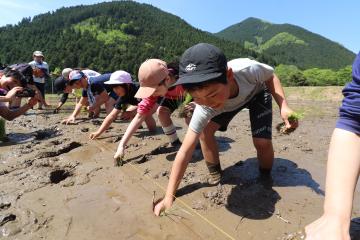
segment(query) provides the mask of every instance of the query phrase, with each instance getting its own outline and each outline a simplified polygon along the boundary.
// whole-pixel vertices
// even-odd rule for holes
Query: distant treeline
[[[275,72],[281,80],[283,86],[343,86],[352,79],[352,66],[347,66],[338,70],[326,69],[313,68],[304,70],[303,71],[293,65],[286,65],[280,64],[275,68]]]

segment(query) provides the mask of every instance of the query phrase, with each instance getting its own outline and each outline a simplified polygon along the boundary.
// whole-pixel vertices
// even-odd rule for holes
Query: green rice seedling
[[[191,102],[192,100],[191,94],[187,93],[185,95],[185,98],[181,105],[179,106],[178,111],[178,117],[181,118],[191,117],[192,115],[192,113],[185,110],[185,106]]]
[[[277,124],[276,128],[280,134],[289,134],[294,131],[295,131],[296,128],[288,128],[286,127],[284,122]],[[290,123],[297,122],[304,117],[302,113],[293,112],[288,118],[288,119]]]

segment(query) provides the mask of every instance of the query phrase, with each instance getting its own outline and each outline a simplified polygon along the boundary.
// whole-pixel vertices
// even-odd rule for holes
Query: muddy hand
[[[123,158],[125,153],[124,151],[124,147],[120,145],[119,146],[114,156],[114,159]]]
[[[67,117],[69,118],[63,120],[61,123],[66,125],[70,124],[74,124],[75,122],[75,117],[69,116],[71,117]]]
[[[289,107],[285,106],[286,107],[282,107],[281,112],[281,116],[285,124],[286,129],[296,129],[298,126],[298,122],[297,120],[293,121],[289,121],[289,117],[294,113]]]
[[[100,134],[97,132],[93,132],[89,134],[91,135],[88,137],[92,140],[96,139]]]
[[[153,211],[156,216],[161,216],[161,213],[166,211],[167,210],[171,208],[173,202],[172,199],[168,199],[166,198],[155,201],[153,197]]]

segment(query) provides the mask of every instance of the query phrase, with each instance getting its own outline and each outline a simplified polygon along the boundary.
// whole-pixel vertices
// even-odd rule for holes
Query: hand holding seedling
[[[156,202],[154,198],[153,199],[153,211],[156,216],[162,216],[162,213],[168,211],[166,210],[170,209],[173,203],[173,197],[167,198],[169,197],[165,197],[162,199],[158,199]]]
[[[281,112],[280,113],[282,118],[284,122],[277,125],[276,127],[279,132],[283,134],[289,134],[289,133],[294,131],[298,126],[299,123],[298,122],[302,117],[302,115],[291,110],[289,107],[286,106],[281,108]]]

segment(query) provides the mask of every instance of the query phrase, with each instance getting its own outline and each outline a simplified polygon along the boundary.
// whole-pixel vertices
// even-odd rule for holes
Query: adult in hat
[[[43,104],[44,102],[45,106],[50,106],[50,105],[46,103],[45,96],[45,89],[46,79],[50,77],[49,72],[49,67],[47,63],[43,60],[45,59],[43,53],[40,51],[34,51],[32,57],[33,55],[33,61],[29,62],[33,69],[33,80],[36,87],[39,90],[44,101],[39,102],[38,109],[42,109]]]

